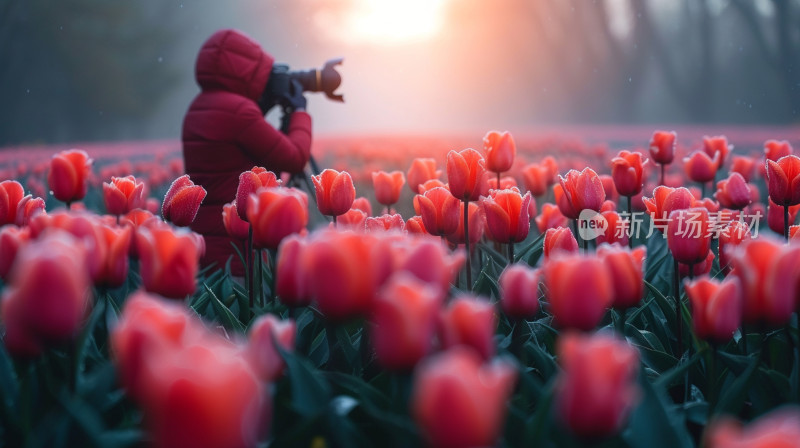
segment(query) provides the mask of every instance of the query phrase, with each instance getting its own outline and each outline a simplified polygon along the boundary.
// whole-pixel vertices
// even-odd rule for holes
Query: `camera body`
[[[304,92],[324,92],[329,99],[336,101],[343,102],[343,95],[334,93],[341,83],[341,75],[336,71],[335,66],[342,64],[343,58],[328,60],[321,69],[314,69],[291,71],[287,64],[274,64],[262,97],[259,102],[264,113],[277,104],[285,105],[286,97],[292,94],[294,79],[301,85]]]

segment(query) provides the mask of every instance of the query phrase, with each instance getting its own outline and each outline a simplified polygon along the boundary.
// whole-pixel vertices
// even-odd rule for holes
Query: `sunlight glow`
[[[441,30],[443,23],[443,7],[447,0],[351,0],[345,10],[341,12],[340,21],[336,34],[338,38],[356,44],[370,43],[379,44],[401,44],[422,41],[432,38]],[[329,21],[323,16],[323,21]]]

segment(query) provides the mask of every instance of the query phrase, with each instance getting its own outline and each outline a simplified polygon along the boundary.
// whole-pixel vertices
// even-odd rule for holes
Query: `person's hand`
[[[285,112],[290,113],[299,110],[305,110],[307,105],[307,101],[303,94],[303,88],[299,80],[293,79],[291,84],[290,93],[285,96]]]

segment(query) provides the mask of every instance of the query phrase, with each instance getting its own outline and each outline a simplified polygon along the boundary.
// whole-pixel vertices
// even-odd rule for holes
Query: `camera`
[[[335,67],[343,62],[342,58],[328,60],[321,69],[314,69],[291,71],[287,64],[274,64],[260,102],[263,110],[268,110],[275,105],[280,104],[291,92],[293,79],[301,85],[304,92],[324,92],[329,99],[336,101],[343,102],[343,95],[334,93],[341,83],[341,75],[337,72]]]

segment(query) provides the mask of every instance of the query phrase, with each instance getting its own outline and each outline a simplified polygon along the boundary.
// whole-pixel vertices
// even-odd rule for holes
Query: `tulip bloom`
[[[468,221],[469,237],[470,243],[477,243],[484,234],[485,220],[484,210],[476,202],[468,202]],[[446,239],[454,244],[465,244],[464,229],[463,220],[459,219],[457,229],[452,233],[446,235]],[[459,216],[463,216],[464,202],[459,202]],[[491,238],[490,234],[487,233],[487,237]]]
[[[390,173],[382,171],[372,173],[373,186],[376,198],[379,203],[388,207],[398,202],[403,184],[405,183],[405,175],[400,171],[394,171]]]
[[[458,347],[433,356],[423,361],[415,371],[412,395],[410,400],[412,416],[431,446],[446,448],[465,448],[483,446],[495,446],[503,428],[508,401],[516,381],[516,368],[502,360],[486,364],[474,351]]]
[[[606,230],[598,229],[598,231],[602,230],[597,236],[595,240],[597,244],[606,243],[610,244],[619,243],[628,246],[630,230],[630,220],[621,218],[620,214],[612,210],[601,211],[600,214],[607,223]]]
[[[459,205],[460,201],[449,192],[446,188],[441,187],[437,187],[425,192],[422,196],[418,196],[421,216],[426,230],[433,235],[438,236],[445,236],[455,232],[458,228],[459,222]]]
[[[377,360],[384,368],[392,370],[410,370],[432,350],[432,343],[436,328],[437,313],[441,305],[443,294],[439,288],[425,283],[408,273],[401,272],[392,276],[377,296],[371,315],[370,340],[375,349]]]
[[[597,256],[608,266],[614,290],[612,307],[622,310],[638,305],[644,294],[644,277],[643,266],[646,255],[646,247],[642,246],[635,249],[623,249],[619,244],[600,244],[597,248]]]
[[[704,208],[692,208],[688,209],[676,210],[670,213],[667,231],[667,244],[676,261],[689,265],[699,263],[705,259],[710,249],[711,235],[708,228],[710,224],[708,211]]]
[[[555,201],[562,216],[568,219],[575,220],[579,218],[580,211],[575,208],[571,202],[561,184],[555,184],[553,188]]]
[[[548,229],[568,226],[568,220],[561,212],[558,206],[546,202],[542,207],[540,214],[535,217],[535,222],[540,233],[544,233]]]
[[[648,212],[651,216],[653,220],[662,222],[667,219],[672,211],[676,210],[685,209],[693,207],[695,200],[689,190],[683,187],[678,188],[674,188],[663,186],[657,186],[653,192],[653,197],[649,198],[643,197],[643,201]]]
[[[546,231],[543,243],[543,254],[546,259],[560,250],[572,253],[577,253],[579,249],[577,241],[570,228],[566,227],[558,227],[556,228],[551,228]]]
[[[500,179],[498,187],[498,179],[491,177],[487,177],[487,187],[488,191],[497,190],[509,189],[514,188],[518,189],[517,182],[513,177],[509,176],[505,176]]]
[[[330,169],[326,169],[319,175],[311,177],[315,187],[317,203],[319,210],[323,215],[336,217],[349,211],[355,199],[355,189],[352,178],[348,172],[344,171],[340,172]]]
[[[277,295],[280,301],[290,307],[307,306],[311,300],[309,288],[309,279],[307,275],[307,269],[304,263],[304,255],[307,245],[306,240],[296,235],[291,235],[283,240],[278,248],[275,286]]]
[[[27,195],[21,199],[17,205],[16,217],[14,222],[18,227],[27,226],[33,216],[40,213],[46,213],[44,200],[39,197],[34,198],[32,195]]]
[[[130,226],[114,227],[107,225],[98,225],[103,236],[103,241],[106,247],[105,255],[102,268],[100,273],[95,281],[95,284],[112,288],[122,286],[127,278],[129,265],[129,249],[132,239],[133,230]]]
[[[712,159],[706,152],[698,150],[693,152],[688,156],[683,159],[684,165],[684,169],[688,178],[693,181],[700,183],[705,183],[713,180],[719,165],[720,155],[716,152]]]
[[[564,194],[574,210],[579,213],[586,209],[595,211],[599,211],[606,197],[602,182],[595,171],[587,167],[582,171],[570,170],[565,177],[559,176],[560,183]],[[564,213],[566,217],[568,213]]]
[[[770,160],[766,161],[767,183],[769,196],[777,205],[788,206],[800,204],[800,158],[794,155],[790,155],[781,158],[777,162]]]
[[[18,252],[20,248],[27,244],[30,239],[30,230],[27,228],[21,228],[11,225],[0,226],[0,278],[6,281],[16,258]]]
[[[438,329],[439,338],[444,350],[458,345],[469,346],[485,360],[489,360],[495,354],[495,347],[493,338],[497,325],[497,321],[492,304],[488,301],[464,295],[454,298],[440,313]]]
[[[91,165],[93,161],[85,151],[74,149],[61,152],[53,156],[50,163],[50,167],[47,178],[50,189],[55,197],[68,205],[72,202],[83,199],[87,192],[88,187],[87,183],[90,172]]]
[[[730,172],[733,173],[739,173],[743,177],[746,182],[750,182],[753,176],[756,165],[756,161],[752,157],[742,156],[733,156],[732,161]]]
[[[485,136],[483,140],[486,157],[486,170],[499,174],[510,170],[516,155],[516,146],[512,135],[508,132],[489,131]]]
[[[368,232],[391,231],[393,230],[402,232],[405,228],[405,224],[401,215],[399,214],[385,214],[378,217],[367,217],[365,220],[365,227]]]
[[[691,266],[691,277],[696,277],[709,274],[711,270],[716,255],[710,249],[704,260]],[[679,275],[679,278],[689,277],[690,270],[690,266],[685,264],[679,263],[678,271]]]
[[[446,168],[450,191],[453,196],[460,200],[467,201],[474,201],[478,200],[485,189],[484,181],[485,165],[485,160],[478,151],[469,148],[459,152],[452,150],[448,153]]]
[[[673,131],[672,132],[664,131],[655,131],[650,141],[649,150],[651,156],[655,163],[662,165],[667,165],[673,163],[675,152],[676,138],[677,134]]]
[[[767,140],[764,145],[764,151],[766,160],[777,161],[782,158],[793,154],[793,149],[790,143],[785,140],[781,141],[773,140]]]
[[[768,204],[766,214],[768,227],[774,232],[780,235],[784,235],[784,227],[785,223],[784,216],[784,212],[787,207],[778,205],[770,198],[768,198]],[[796,205],[788,206],[788,222],[790,226],[795,222],[797,215],[800,210],[800,204]]]
[[[539,271],[522,264],[512,264],[505,268],[498,280],[501,298],[500,303],[503,311],[509,318],[516,319],[528,319],[534,317],[539,309],[539,284],[541,275]]]
[[[482,203],[489,233],[493,241],[506,244],[511,244],[524,240],[528,235],[530,227],[529,205],[532,197],[528,191],[524,196],[516,188],[508,190],[493,190],[489,196],[483,199]]]
[[[548,182],[550,173],[548,168],[539,164],[531,163],[533,164],[526,165],[522,170],[523,183],[526,189],[534,196],[542,196],[547,192]]]
[[[140,259],[140,270],[143,286],[148,292],[159,294],[168,298],[182,299],[195,292],[196,286],[196,275],[198,270],[199,250],[197,243],[193,237],[186,232],[176,231],[168,227],[156,226],[150,228],[146,227],[140,227],[137,232],[137,248]]]
[[[728,417],[723,417],[709,424],[704,434],[704,446],[710,448],[796,448],[797,442],[800,438],[800,409],[796,406],[787,406],[770,411],[744,426]]]
[[[343,214],[336,217],[336,226],[356,232],[365,232],[365,222],[368,216],[365,212],[359,209],[354,208]]]
[[[643,165],[646,161],[640,152],[620,151],[611,161],[612,170],[611,175],[615,186],[620,195],[631,197],[642,191],[643,184]]]
[[[599,257],[562,253],[548,259],[544,266],[544,282],[546,286],[546,293],[554,319],[558,326],[565,329],[576,329],[586,331],[593,330],[601,320],[607,308],[612,305],[614,289],[609,268]]]
[[[367,217],[372,216],[372,207],[368,199],[362,196],[356,198],[353,202],[351,209],[357,209],[363,211]]]
[[[692,321],[695,334],[700,339],[712,341],[719,344],[725,343],[732,338],[741,321],[742,307],[741,286],[736,276],[727,278],[722,282],[705,277],[685,284],[685,288],[692,310]]]
[[[236,200],[235,200],[227,204],[223,205],[222,215],[223,219],[223,224],[228,235],[237,240],[244,241],[249,238],[249,234],[250,224],[239,217],[238,210],[236,204]]]
[[[578,436],[586,438],[602,438],[618,433],[623,429],[639,395],[636,379],[639,368],[639,358],[637,350],[625,341],[603,333],[590,336],[569,333],[560,336],[557,347],[557,355],[563,370],[557,379],[556,394],[557,411],[563,423]]]
[[[200,206],[206,196],[207,192],[202,186],[196,185],[191,181],[188,175],[184,175],[174,180],[165,196],[161,210],[162,216],[166,221],[171,222],[175,225],[183,227],[188,226],[194,221]]]
[[[436,161],[432,158],[414,158],[407,173],[407,184],[414,194],[422,194],[423,192],[419,190],[419,186],[430,180],[439,178],[441,174],[441,170],[436,170]]]
[[[294,350],[296,331],[296,326],[293,319],[279,320],[275,315],[266,314],[261,316],[252,323],[248,330],[248,339],[247,354],[256,374],[262,381],[270,383],[279,379],[285,366],[285,362],[278,351],[276,344],[284,351],[290,352]]]
[[[277,187],[281,185],[282,181],[278,179],[275,173],[264,168],[257,166],[248,171],[240,173],[235,200],[236,210],[241,220],[247,221],[247,202],[250,194],[254,193],[259,189],[263,187]]]
[[[252,226],[253,246],[257,248],[277,249],[282,239],[292,234],[298,233],[304,229],[308,222],[308,201],[307,196],[303,191],[293,188],[269,187],[260,189],[249,197],[247,209],[248,219]]]
[[[144,183],[140,182],[134,176],[130,175],[125,177],[112,177],[110,183],[103,183],[103,197],[107,212],[112,215],[123,215],[134,209],[141,208],[144,204]]]
[[[16,221],[18,206],[24,195],[24,190],[22,186],[19,182],[11,180],[0,182],[0,225],[10,224],[14,224]]]
[[[408,234],[421,235],[427,235],[428,233],[425,227],[421,216],[413,216],[406,221],[404,229]],[[476,207],[477,210],[477,204]]]
[[[412,274],[420,280],[438,287],[443,292],[447,292],[464,262],[465,258],[464,253],[460,250],[453,253],[444,245],[440,239],[427,235],[398,241],[392,249],[395,260],[395,272],[404,271]]]
[[[733,145],[729,144],[725,136],[719,136],[711,137],[705,136],[703,139],[703,150],[710,158],[714,158],[716,153],[720,154],[717,164],[717,168],[721,168],[723,165],[727,156],[733,148]]]
[[[751,203],[751,191],[749,185],[741,174],[734,172],[726,179],[717,182],[717,190],[714,196],[720,203],[722,207],[739,210]]]
[[[735,247],[743,242],[751,239],[751,235],[748,226],[744,222],[736,221],[732,221],[719,233],[719,263],[721,272],[726,275],[731,271],[731,254]]]

